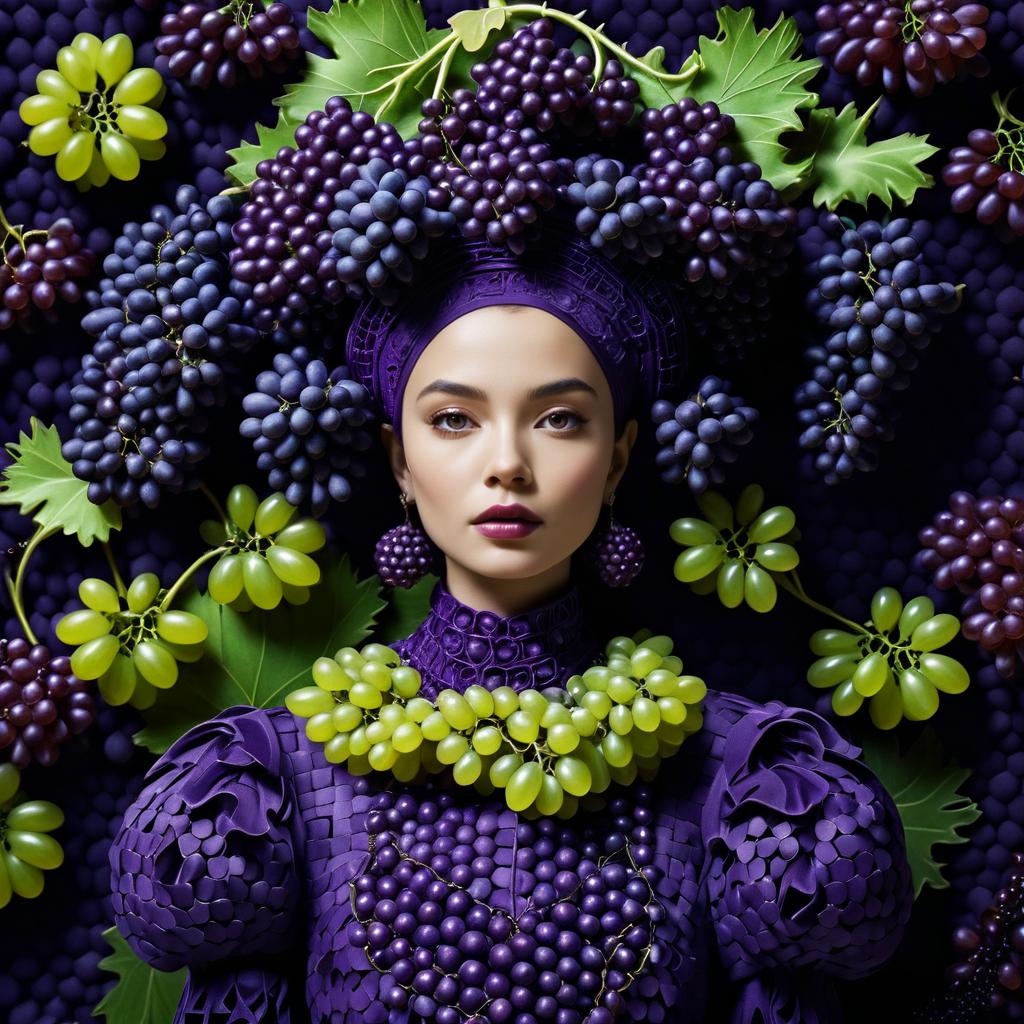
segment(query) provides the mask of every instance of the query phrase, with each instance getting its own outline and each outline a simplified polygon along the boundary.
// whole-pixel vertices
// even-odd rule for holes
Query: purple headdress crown
[[[648,265],[619,265],[602,255],[553,214],[541,230],[541,238],[519,255],[504,247],[451,234],[435,244],[416,277],[396,302],[386,305],[376,298],[364,299],[356,311],[346,339],[347,364],[353,377],[368,389],[380,413],[401,432],[401,395],[418,356],[441,329],[468,312],[496,304],[528,305],[545,310],[573,328],[590,347],[606,375],[612,393],[617,434],[630,416],[676,384],[683,362],[683,320],[673,292]]]

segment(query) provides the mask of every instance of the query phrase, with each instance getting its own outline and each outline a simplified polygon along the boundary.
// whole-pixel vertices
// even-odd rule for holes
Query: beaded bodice
[[[491,611],[474,609],[456,599],[440,579],[432,592],[430,614],[408,638],[394,645],[403,660],[417,668],[423,677],[422,695],[431,699],[448,686],[461,692],[474,683],[492,690],[504,684],[518,690],[563,685],[569,676],[590,664],[596,645],[585,618],[579,588],[574,583],[548,601],[521,614],[503,617]]]

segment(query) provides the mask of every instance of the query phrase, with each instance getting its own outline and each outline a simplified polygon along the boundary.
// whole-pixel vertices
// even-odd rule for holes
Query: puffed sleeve
[[[776,702],[754,706],[732,726],[703,812],[702,827],[708,855],[706,866],[711,914],[723,964],[731,978],[742,985],[732,1024],[827,1024],[840,1019],[827,975],[853,979],[870,973],[892,955],[899,944],[911,911],[912,887],[902,827],[893,802],[873,773],[858,759],[860,752],[819,715]]]
[[[289,949],[299,892],[293,839],[297,810],[291,782],[282,772],[282,753],[273,723],[265,711],[237,706],[190,730],[165,752],[147,774],[142,792],[128,810],[109,852],[116,925],[140,957],[160,970],[200,969],[231,956],[271,956]]]

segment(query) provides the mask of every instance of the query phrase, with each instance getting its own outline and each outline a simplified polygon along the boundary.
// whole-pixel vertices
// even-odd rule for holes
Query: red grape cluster
[[[297,340],[308,336],[308,321],[322,300],[338,302],[345,288],[335,275],[317,275],[333,236],[326,220],[335,207],[335,194],[351,185],[359,177],[359,166],[379,156],[418,175],[426,164],[421,154],[409,158],[403,140],[389,123],[377,124],[367,112],[354,112],[346,98],[331,97],[324,110],[311,113],[296,131],[296,146],[282,147],[273,159],[259,162],[249,198],[231,232],[236,245],[230,254],[232,276],[253,287],[253,299],[260,308],[253,321],[258,330],[266,332],[283,329]]]
[[[853,74],[860,86],[871,85],[880,75],[886,92],[897,93],[905,81],[911,93],[919,97],[929,95],[937,84],[944,84],[954,79],[960,66],[966,65],[976,74],[986,74],[987,64],[979,55],[986,42],[986,32],[980,27],[988,20],[989,8],[972,0],[912,0],[906,5],[885,0],[844,0],[840,3],[823,4],[816,11],[817,26],[823,30],[817,40],[817,54],[831,57],[835,68],[840,74]]]
[[[164,15],[161,21],[161,33],[155,43],[158,54],[157,67],[177,78],[186,78],[190,85],[206,89],[215,81],[224,88],[232,88],[237,82],[239,68],[245,69],[252,78],[259,79],[267,72],[279,74],[303,54],[300,38],[289,7],[284,3],[273,3],[264,11],[253,13],[254,0],[234,0],[225,8],[213,0],[187,3],[178,10]]]
[[[0,265],[0,290],[3,296],[3,306],[0,310],[0,331],[9,329],[17,323],[25,326],[24,322],[36,309],[47,322],[56,322],[56,300],[71,304],[80,301],[83,292],[76,280],[88,276],[94,264],[94,254],[83,246],[70,218],[59,218],[45,231],[28,231],[23,238],[9,231]]]
[[[949,161],[942,171],[943,182],[953,190],[950,201],[954,213],[967,213],[973,209],[978,220],[987,226],[1004,219],[1015,235],[1024,235],[1024,125],[1010,114],[998,94],[993,99],[1001,117],[997,130],[975,129],[968,134],[967,145],[950,150]]]
[[[662,108],[649,108],[642,114],[643,143],[648,152],[648,163],[644,172],[643,193],[663,197],[677,234],[676,243],[685,260],[684,277],[691,284],[709,276],[713,281],[731,281],[740,272],[776,263],[789,251],[788,228],[795,223],[795,210],[784,207],[779,193],[762,176],[757,163],[737,163],[724,140],[734,128],[734,120],[711,102],[702,105],[688,97]]]
[[[921,1024],[963,1024],[989,1017],[992,1012],[1014,1004],[1017,1011],[1011,1019],[1019,1019],[1024,973],[1024,853],[1018,852],[1013,855],[1011,872],[1005,886],[997,893],[995,902],[984,911],[975,927],[963,926],[954,931],[953,946],[962,959],[947,970],[948,991],[915,1018]]]
[[[997,670],[1006,678],[1014,673],[1016,656],[1024,659],[1024,500],[995,497],[976,498],[967,492],[959,491],[950,496],[950,510],[937,513],[932,524],[920,530],[919,539],[924,548],[920,556],[920,566],[933,573],[934,584],[941,589],[957,588],[967,596],[961,608],[964,637],[978,643],[994,657]]]
[[[68,656],[52,657],[46,645],[32,645],[25,639],[0,640],[0,751],[7,750],[9,759],[16,768],[23,769],[34,760],[43,766],[50,766],[58,759],[60,744],[89,727],[95,716],[95,705],[87,682],[79,679],[73,674]]]

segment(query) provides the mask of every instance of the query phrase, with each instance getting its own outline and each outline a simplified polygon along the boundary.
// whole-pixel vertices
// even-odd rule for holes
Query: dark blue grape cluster
[[[321,266],[320,274],[329,274],[331,268],[346,287],[346,294],[357,300],[369,293],[386,305],[395,302],[414,275],[414,260],[424,259],[428,254],[431,240],[442,235],[455,225],[455,217],[447,210],[431,206],[433,191],[426,176],[411,178],[406,171],[393,168],[387,160],[375,158],[359,168],[359,178],[335,195],[335,210],[328,216],[328,225],[333,232],[332,245]]]
[[[330,500],[345,502],[352,496],[352,480],[364,477],[366,470],[357,454],[368,449],[373,441],[366,425],[372,420],[367,390],[349,377],[345,366],[329,371],[323,360],[311,358],[307,349],[299,348],[287,353],[275,354],[272,368],[256,377],[256,391],[246,396],[242,404],[247,416],[240,428],[242,435],[251,440],[258,455],[257,467],[267,474],[271,489],[283,492],[290,503],[297,506],[309,501],[314,516],[324,514]]]
[[[655,461],[661,472],[661,478],[670,483],[685,482],[694,494],[703,493],[711,484],[720,485],[725,481],[724,465],[734,463],[739,456],[741,448],[753,439],[753,426],[758,420],[758,411],[731,394],[732,384],[715,376],[704,378],[695,394],[678,405],[661,399],[652,407],[652,418],[656,427],[656,439],[660,446]]]
[[[74,381],[69,414],[75,432],[62,448],[76,475],[89,483],[89,499],[98,503],[111,498],[125,506],[140,501],[151,509],[159,503],[161,489],[179,490],[187,484],[189,468],[205,456],[207,449],[200,437],[208,424],[204,412],[220,400],[224,367],[234,354],[246,352],[259,337],[246,321],[252,307],[249,287],[228,277],[226,259],[235,207],[228,197],[216,197],[203,206],[195,189],[185,185],[177,192],[175,208],[158,204],[147,223],[130,222],[103,263],[106,276],[91,299],[96,308],[83,319],[83,328],[97,339]]]
[[[350,925],[349,939],[365,949],[372,965],[383,974],[382,999],[392,1010],[409,1010],[431,1024],[465,1024],[486,1007],[486,1019],[501,1024],[535,1019],[609,1024],[625,1007],[624,994],[642,962],[663,952],[654,935],[653,922],[661,911],[652,887],[658,873],[654,867],[649,793],[643,787],[629,799],[618,795],[609,803],[610,819],[562,822],[547,818],[515,824],[515,892],[494,884],[499,814],[474,802],[460,804],[449,792],[421,800],[411,794],[386,797],[366,818],[374,853],[369,869],[354,882],[352,899],[357,922]]]
[[[855,470],[869,471],[877,467],[879,443],[893,439],[896,410],[892,395],[906,389],[922,352],[939,329],[942,317],[959,307],[960,295],[952,283],[934,281],[934,274],[920,255],[920,239],[927,235],[927,224],[914,225],[908,218],[898,218],[884,226],[873,220],[848,228],[834,215],[830,222],[833,236],[812,270],[816,282],[808,297],[808,306],[819,327],[828,333],[824,342],[816,341],[804,353],[812,368],[810,380],[800,384],[796,393],[801,447],[818,452],[813,465],[830,485],[851,476]]]
[[[407,146],[391,124],[377,124],[368,112],[355,112],[346,98],[336,96],[327,101],[324,110],[310,113],[296,131],[296,145],[281,148],[274,158],[257,164],[257,178],[249,188],[249,197],[232,229],[235,246],[230,255],[232,277],[250,286],[257,309],[252,322],[264,334],[284,329],[297,341],[309,335],[309,321],[324,304],[338,302],[344,297],[345,287],[335,274],[319,271],[333,241],[327,218],[335,208],[335,196],[359,178],[359,166],[377,157],[402,165],[412,177],[424,173],[426,162],[424,156],[406,153]]]
[[[575,180],[563,190],[570,203],[578,209],[575,221],[577,229],[593,246],[611,257],[624,252],[641,263],[662,254],[673,233],[673,225],[666,213],[666,202],[656,195],[642,195],[640,181],[634,174],[629,174],[621,161],[596,155],[578,158],[574,164]]]

